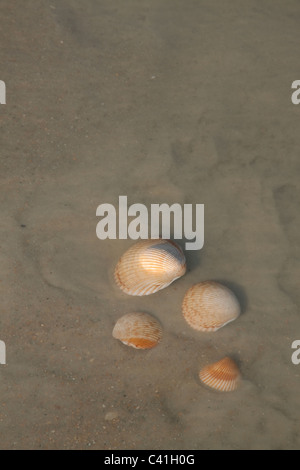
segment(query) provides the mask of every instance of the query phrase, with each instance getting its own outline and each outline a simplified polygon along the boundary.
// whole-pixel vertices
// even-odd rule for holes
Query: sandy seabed
[[[299,77],[300,7],[298,0],[85,0],[0,0],[0,79],[6,83],[6,105],[0,105],[1,224],[0,229],[0,339],[6,343],[7,365],[0,365],[0,449],[298,449],[300,445],[300,366],[293,365],[291,343],[300,337],[299,242],[300,220],[299,165],[300,107],[291,103],[291,83]],[[186,275],[161,292],[143,298],[123,295],[113,281],[113,269],[122,253],[132,244],[131,240],[99,240],[96,236],[96,207],[102,203],[118,204],[119,195],[127,195],[129,203],[205,204],[205,242],[203,250],[186,252],[188,267]],[[192,330],[182,316],[181,305],[184,294],[193,283],[210,279],[222,282],[234,291],[242,305],[242,315],[234,322],[210,335]],[[162,342],[150,351],[137,351],[112,338],[111,332],[118,317],[131,311],[145,311],[159,319],[165,332]],[[213,392],[201,386],[198,376],[199,367],[230,354],[238,363],[244,380],[238,391],[226,394]]]

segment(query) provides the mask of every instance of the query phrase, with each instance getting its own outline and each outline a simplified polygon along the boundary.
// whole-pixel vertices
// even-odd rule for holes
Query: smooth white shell
[[[204,331],[215,331],[224,326],[228,323],[236,319],[240,314],[240,306],[238,301],[232,291],[222,284],[212,281],[206,281],[194,285],[189,289],[185,295],[182,306],[182,309],[184,317],[191,327],[197,330]]]

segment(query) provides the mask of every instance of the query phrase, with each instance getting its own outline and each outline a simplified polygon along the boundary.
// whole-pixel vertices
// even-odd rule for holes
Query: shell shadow
[[[234,351],[230,352],[226,355],[229,357],[236,363],[239,369],[242,367],[243,361],[241,359],[240,355]]]
[[[241,314],[245,313],[248,307],[248,296],[247,296],[245,288],[239,284],[235,282],[222,279],[214,279],[215,281],[220,283],[224,285],[231,290],[236,296],[240,304],[241,308]]]

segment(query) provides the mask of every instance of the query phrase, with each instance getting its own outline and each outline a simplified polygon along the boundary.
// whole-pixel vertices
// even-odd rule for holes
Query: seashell
[[[157,345],[161,339],[162,335],[162,328],[159,322],[155,318],[148,314],[144,313],[128,313],[120,318],[115,325],[112,334],[114,338],[118,339],[126,345],[139,349],[148,349]]]
[[[144,240],[137,243],[127,250],[120,259],[115,269],[114,277],[117,284],[126,294],[136,296],[148,295],[156,292],[168,286],[175,280],[183,275],[186,270],[186,262],[184,254],[181,248],[173,241],[161,239],[149,240]]]
[[[230,357],[226,357],[221,360],[215,363],[208,365],[200,370],[199,377],[202,383],[209,387],[219,391],[227,392],[236,390],[239,385],[241,377],[240,372],[237,365]]]
[[[186,292],[182,306],[182,310],[184,317],[191,327],[197,330],[208,332],[215,331],[224,326],[228,323],[236,319],[240,314],[240,306],[236,297],[230,289],[219,283],[212,281],[206,281],[194,285]]]

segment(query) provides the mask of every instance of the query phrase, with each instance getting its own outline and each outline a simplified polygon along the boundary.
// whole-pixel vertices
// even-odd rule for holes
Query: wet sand
[[[300,339],[299,248],[299,174],[299,107],[291,103],[291,83],[299,78],[300,4],[295,0],[230,0],[98,0],[26,0],[2,0],[0,7],[1,78],[7,85],[7,105],[0,105],[1,144],[0,165],[1,169],[0,284],[1,300],[0,339],[6,343],[7,365],[0,365],[0,449],[300,449],[300,366],[292,365],[292,341]],[[186,252],[188,267],[186,275],[166,289],[146,297],[127,297],[113,283],[113,269],[121,254],[132,244],[131,240],[99,240],[96,236],[96,207],[102,203],[118,204],[118,195],[127,195],[130,203],[205,203],[205,244],[203,250]],[[212,335],[191,330],[180,312],[184,292],[194,283],[209,279],[217,280],[232,288],[242,305],[242,316]],[[164,329],[163,342],[150,351],[136,351],[111,338],[114,322],[126,312],[146,311],[160,320]],[[221,395],[202,387],[197,376],[200,366],[219,359],[228,354],[237,360],[244,379],[239,391]]]

